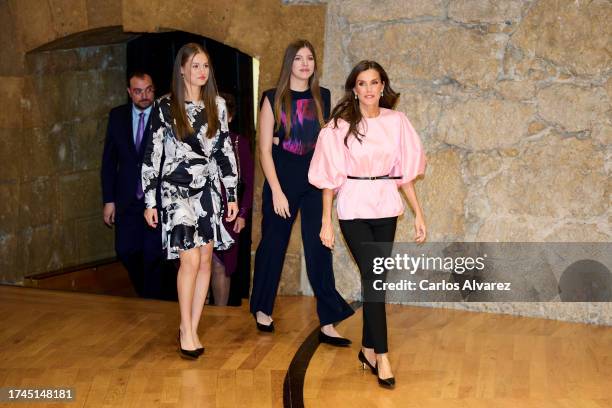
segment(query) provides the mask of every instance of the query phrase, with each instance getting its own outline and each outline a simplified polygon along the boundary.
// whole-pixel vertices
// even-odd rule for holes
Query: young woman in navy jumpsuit
[[[277,87],[264,92],[261,103],[259,143],[262,167],[266,178],[262,194],[262,237],[256,253],[250,308],[256,319],[258,330],[270,332],[274,330],[272,312],[291,231],[297,212],[301,211],[302,236],[308,277],[317,300],[317,310],[321,327],[319,338],[321,342],[339,346],[347,346],[351,342],[338,334],[333,325],[354,313],[350,307],[336,290],[330,250],[323,245],[319,236],[322,217],[322,191],[308,182],[308,171],[319,132],[330,112],[330,91],[319,86],[314,48],[308,41],[299,40],[290,44],[287,49]]]

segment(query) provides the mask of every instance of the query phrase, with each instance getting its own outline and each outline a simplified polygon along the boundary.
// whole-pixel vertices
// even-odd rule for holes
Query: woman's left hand
[[[236,217],[238,212],[238,206],[236,202],[229,202],[228,204],[226,221],[229,222],[233,221]]]
[[[414,238],[415,242],[420,243],[421,243],[425,242],[426,238],[426,227],[425,222],[423,218],[424,217],[420,215],[416,217],[415,218],[414,224],[415,228],[415,234]]]
[[[237,217],[233,227],[233,231],[236,233],[240,233],[242,229],[246,226],[246,222],[245,218],[238,216],[240,217]]]

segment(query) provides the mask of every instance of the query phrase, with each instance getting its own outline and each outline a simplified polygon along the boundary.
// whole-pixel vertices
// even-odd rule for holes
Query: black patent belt
[[[348,179],[365,180],[369,180],[388,179],[400,179],[403,177],[401,176],[395,176],[386,175],[382,176],[363,177],[351,176],[347,176]]]

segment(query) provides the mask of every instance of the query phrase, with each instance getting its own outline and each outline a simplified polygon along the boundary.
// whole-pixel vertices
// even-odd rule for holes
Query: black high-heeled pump
[[[364,354],[361,349],[358,355],[358,358],[362,364],[362,368],[365,370],[368,366],[372,374],[377,376],[377,380],[379,385],[385,388],[394,388],[395,384],[395,378],[391,377],[384,379],[379,377],[377,367],[371,364]]]
[[[203,353],[204,349],[202,347],[202,352],[197,351],[200,349],[190,350],[186,350],[181,347],[180,338],[181,334],[180,333],[180,329],[179,329],[177,337],[178,349],[179,354],[182,358],[191,360],[195,360]]]
[[[347,347],[352,343],[349,339],[341,337],[335,337],[329,336],[324,333],[321,331],[319,331],[319,342],[321,343],[325,343],[333,346],[340,347]]]
[[[358,358],[362,364],[362,367],[365,371],[366,367],[369,367],[371,372],[373,375],[377,375],[377,368],[369,362],[369,361],[365,356],[362,350],[360,350],[358,356]]]
[[[378,384],[384,388],[392,389],[395,385],[395,379],[394,377],[384,378],[384,379],[379,377],[379,374],[378,369],[376,374],[377,376]]]
[[[378,377],[378,381],[379,385],[385,388],[394,388],[395,384],[395,379],[394,377],[390,377],[385,379]]]
[[[269,333],[274,332],[274,323],[273,321],[268,325],[263,324],[258,322],[257,319],[256,315],[253,315],[256,322],[257,329],[262,332],[266,332]]]

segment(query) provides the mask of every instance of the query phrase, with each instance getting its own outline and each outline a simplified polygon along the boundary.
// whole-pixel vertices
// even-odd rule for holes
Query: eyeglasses
[[[140,96],[143,94],[153,94],[155,90],[155,88],[151,86],[148,87],[144,89],[138,88],[134,88],[130,91],[136,96]]]

